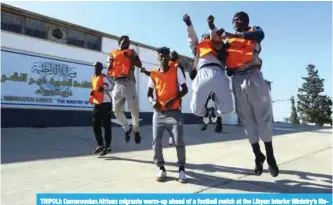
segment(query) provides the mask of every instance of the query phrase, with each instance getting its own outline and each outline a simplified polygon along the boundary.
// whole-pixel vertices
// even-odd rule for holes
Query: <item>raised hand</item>
[[[210,29],[214,29],[215,25],[214,24],[214,16],[210,15],[209,15],[207,19],[208,25]]]
[[[191,20],[189,15],[185,14],[183,17],[183,21],[185,22],[187,26],[191,26],[192,24]]]

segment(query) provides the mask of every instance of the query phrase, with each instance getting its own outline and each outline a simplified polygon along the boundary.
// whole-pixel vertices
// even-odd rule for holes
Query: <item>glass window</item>
[[[1,11],[1,29],[4,30],[17,33],[22,33],[23,29],[24,22],[24,18],[21,16],[4,11]]]
[[[69,29],[68,31],[67,40],[67,44],[75,46],[84,48],[85,46],[85,38],[84,33],[73,29]]]
[[[87,34],[86,37],[86,47],[89,49],[100,51],[101,51],[101,37],[92,35],[91,34]]]
[[[44,39],[47,39],[48,31],[50,26],[45,22],[44,22],[37,20],[29,18],[26,18],[25,30],[25,34],[31,36]]]

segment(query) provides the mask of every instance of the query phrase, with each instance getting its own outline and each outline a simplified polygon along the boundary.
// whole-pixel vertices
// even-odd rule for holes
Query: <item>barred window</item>
[[[49,27],[50,27],[47,23],[37,20],[29,18],[26,18],[25,30],[25,34],[29,36],[45,39],[47,39]]]
[[[101,37],[88,34],[86,36],[86,44],[87,48],[94,50],[101,51],[101,46],[102,44],[101,39],[102,41]]]
[[[70,45],[97,51],[101,51],[102,45],[102,37],[98,35],[94,35],[71,27],[67,27],[66,25],[59,26],[50,21],[50,22],[43,21],[17,14],[1,10],[1,29],[4,30],[38,38],[44,39]]]
[[[4,30],[17,33],[22,33],[24,24],[24,18],[21,16],[10,13],[5,11],[1,11],[1,29]]]

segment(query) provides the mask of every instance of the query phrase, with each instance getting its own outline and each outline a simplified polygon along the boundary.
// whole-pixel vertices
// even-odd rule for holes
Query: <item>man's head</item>
[[[242,32],[247,30],[249,26],[249,18],[248,14],[242,11],[241,12],[237,12],[234,16],[232,20],[232,22],[234,29],[238,32]]]
[[[128,49],[130,45],[130,40],[128,36],[124,35],[120,37],[118,41],[118,44],[121,49]]]
[[[177,61],[179,58],[179,56],[177,52],[176,51],[172,51],[171,54],[171,61]]]
[[[100,75],[102,71],[103,67],[102,63],[97,61],[98,62],[95,62],[93,66],[94,68],[95,73],[96,75]]]
[[[170,59],[170,49],[166,47],[160,47],[162,48],[158,48],[157,51],[158,55],[158,59],[160,62],[161,68],[162,66],[164,70],[168,69],[168,67]]]
[[[210,35],[206,33],[204,33],[203,35],[202,33],[201,40],[203,40],[210,39]]]

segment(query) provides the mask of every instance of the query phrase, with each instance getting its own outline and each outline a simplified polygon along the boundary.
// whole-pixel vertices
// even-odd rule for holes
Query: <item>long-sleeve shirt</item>
[[[211,54],[203,57],[196,57],[195,64],[195,66],[197,70],[201,68],[203,66],[207,64],[214,64],[219,65],[222,67],[224,67],[220,61],[215,55]],[[199,42],[197,35],[192,25],[187,27],[188,39],[188,45],[194,55],[197,56],[196,47],[196,46]]]
[[[244,32],[243,35],[244,35],[244,39],[250,40],[254,40],[258,42],[259,44],[263,40],[265,36],[264,31],[260,28],[262,27],[256,26],[255,25],[253,31],[249,32]]]

